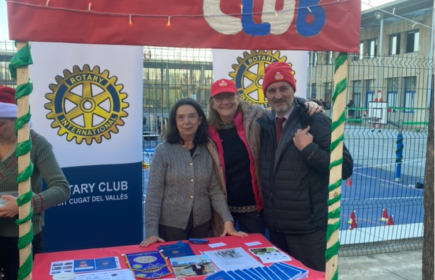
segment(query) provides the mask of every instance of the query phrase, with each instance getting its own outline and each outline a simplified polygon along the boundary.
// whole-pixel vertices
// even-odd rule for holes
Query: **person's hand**
[[[164,242],[166,241],[162,239],[157,236],[150,236],[140,243],[140,247],[146,247],[157,242]]]
[[[299,151],[303,150],[306,146],[313,142],[313,136],[309,133],[310,127],[311,126],[307,126],[306,128],[302,130],[300,129],[297,130],[294,137],[293,136],[293,141],[298,149]]]
[[[307,113],[311,116],[317,113],[323,113],[325,112],[322,106],[320,106],[316,103],[312,101],[307,101],[305,104],[308,109]]]
[[[4,206],[0,207],[0,217],[3,218],[11,218],[16,216],[17,214],[18,216],[18,207],[16,199],[16,197],[9,195],[3,195],[2,194],[1,199],[6,200],[6,204],[5,202]]]
[[[240,231],[239,232],[235,230],[233,222],[229,221],[226,221],[224,225],[224,231],[221,236],[222,237],[226,236],[226,235],[242,237],[247,237],[248,235],[247,233]]]

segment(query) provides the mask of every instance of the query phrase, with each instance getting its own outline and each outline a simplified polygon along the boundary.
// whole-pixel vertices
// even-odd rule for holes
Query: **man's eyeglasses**
[[[225,94],[223,95],[218,95],[212,98],[216,103],[221,103],[225,100],[231,101],[235,100],[235,96],[237,95],[233,94]]]

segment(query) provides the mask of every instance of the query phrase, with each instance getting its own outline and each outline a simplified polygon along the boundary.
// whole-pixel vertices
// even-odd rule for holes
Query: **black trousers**
[[[166,241],[174,241],[185,240],[189,238],[207,238],[210,228],[210,221],[202,224],[196,227],[193,226],[193,214],[191,213],[186,229],[180,229],[163,225],[159,225],[159,237]]]
[[[4,275],[6,280],[14,280],[18,279],[19,259],[19,251],[17,246],[18,242],[18,237],[0,237],[0,270],[3,269]],[[43,239],[43,235],[41,231],[38,235],[34,235],[32,243],[33,247],[33,258],[34,255],[42,252],[44,244]]]
[[[231,213],[234,220],[234,223],[237,224],[238,222],[239,230],[245,232],[249,234],[254,233],[259,233],[263,235],[265,235],[265,225],[263,219],[262,210],[259,214],[256,210],[255,212],[245,213]]]
[[[276,246],[296,259],[309,268],[320,271],[325,271],[325,266],[326,258],[325,260],[326,242],[326,231],[319,230],[313,233],[305,235],[292,235],[281,233],[283,232],[270,231],[270,241]]]

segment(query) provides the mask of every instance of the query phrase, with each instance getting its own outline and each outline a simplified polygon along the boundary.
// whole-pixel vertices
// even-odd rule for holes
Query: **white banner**
[[[255,104],[262,105],[266,107],[269,106],[261,88],[264,74],[264,68],[268,65],[274,62],[286,62],[291,65],[296,81],[297,87],[296,96],[306,98],[307,80],[308,51],[266,51],[262,50],[258,51],[228,50],[213,49],[213,66],[214,80],[223,78],[232,79],[236,85],[241,98]]]
[[[69,183],[72,195],[67,201],[48,211],[45,216],[46,224],[44,231],[46,251],[68,250],[136,244],[142,239],[142,129],[143,91],[142,73],[143,69],[142,47],[134,46],[116,46],[51,43],[31,43],[34,63],[30,68],[30,77],[35,88],[30,96],[30,103],[34,130],[43,136],[52,144],[55,155]]]
[[[142,112],[143,108],[142,83],[142,47],[51,43],[32,43],[32,52],[34,63],[30,68],[30,77],[33,82],[34,90],[30,97],[31,110],[34,129],[48,139],[53,146],[57,158],[61,167],[69,167],[73,166],[128,163],[141,161],[142,141]]]

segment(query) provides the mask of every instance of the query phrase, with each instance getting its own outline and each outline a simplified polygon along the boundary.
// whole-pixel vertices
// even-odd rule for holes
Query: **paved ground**
[[[406,251],[353,257],[339,257],[339,279],[343,280],[417,280],[422,279],[422,250],[415,250],[413,251]]]

